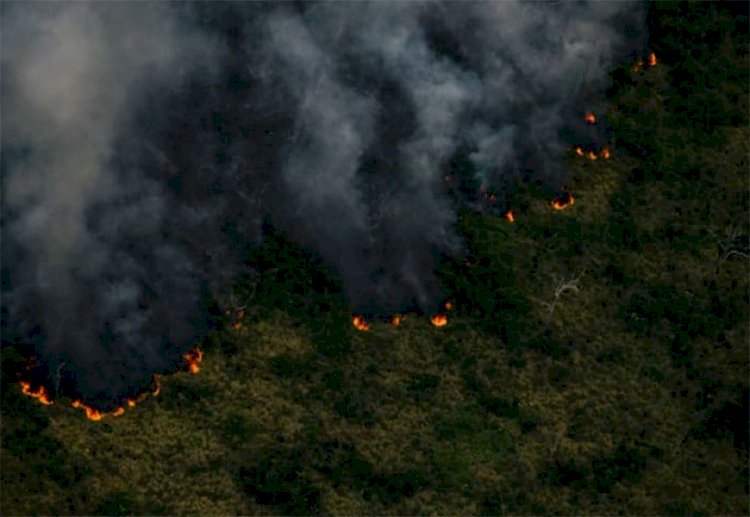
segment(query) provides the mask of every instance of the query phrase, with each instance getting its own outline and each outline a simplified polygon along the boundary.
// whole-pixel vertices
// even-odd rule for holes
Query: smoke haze
[[[259,242],[266,221],[324,260],[339,276],[353,312],[384,314],[412,308],[431,309],[442,296],[433,274],[442,256],[461,256],[462,244],[456,231],[457,201],[446,190],[445,178],[456,159],[470,164],[463,184],[484,185],[501,196],[513,179],[535,177],[554,189],[561,185],[560,157],[571,144],[585,137],[580,120],[582,94],[603,90],[612,64],[643,43],[643,5],[623,2],[558,3],[468,2],[278,3],[2,3],[2,198],[3,336],[32,342],[51,370],[61,365],[74,376],[78,392],[92,399],[111,400],[176,362],[205,329],[200,299],[227,286],[240,256],[242,242]],[[475,205],[479,194],[463,190],[458,201]]]

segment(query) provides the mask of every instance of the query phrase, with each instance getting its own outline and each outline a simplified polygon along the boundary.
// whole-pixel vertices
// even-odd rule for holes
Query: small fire
[[[596,122],[596,116],[592,113],[587,113],[584,118],[587,123],[591,125],[595,124]]]
[[[446,325],[447,325],[448,320],[446,315],[441,313],[440,313],[431,317],[431,322],[433,326],[438,327],[442,327]]]
[[[196,348],[183,355],[183,357],[187,362],[190,373],[196,374],[200,372],[200,364],[203,358],[203,354],[201,350]]]
[[[87,405],[83,403],[79,400],[74,400],[71,405],[75,408],[84,408],[87,418],[93,421],[98,421],[102,419],[106,414],[99,411],[99,410],[93,407]]]
[[[575,199],[571,192],[566,191],[564,194],[552,200],[551,205],[555,210],[562,210],[566,208],[575,204]]]
[[[152,391],[152,395],[154,396],[158,396],[160,392],[161,386],[161,376],[157,374],[154,374],[153,378],[155,387]]]
[[[575,146],[574,149],[577,155],[582,156],[584,155],[584,151],[582,147],[578,146]]]
[[[508,210],[505,215],[505,217],[510,223],[514,223],[515,219],[514,215],[512,210]]]
[[[128,407],[135,407],[136,405],[136,400],[132,399],[128,399],[126,400]]]
[[[590,160],[594,161],[598,159],[597,153],[592,150],[590,150],[586,155],[586,157]]]
[[[35,391],[31,391],[31,384],[22,380],[21,385],[23,394],[31,397],[37,399],[41,403],[45,405],[51,405],[54,403],[50,398],[45,388],[41,386]]]
[[[656,56],[654,52],[650,52],[647,58],[645,64],[643,59],[638,59],[632,68],[632,72],[636,73],[640,72],[645,66],[652,67],[656,66],[658,62]]]
[[[451,301],[447,301],[445,302],[444,303],[444,307],[446,311],[450,311],[453,310],[454,306],[452,302]]]
[[[352,321],[355,328],[360,331],[365,332],[363,331],[368,331],[370,327],[370,324],[363,318],[361,316],[355,315]]]
[[[608,159],[611,157],[611,153],[608,147],[605,147],[601,152],[601,157],[604,159]]]
[[[395,327],[401,326],[400,325],[403,319],[403,316],[399,315],[393,315],[391,319],[391,325]]]

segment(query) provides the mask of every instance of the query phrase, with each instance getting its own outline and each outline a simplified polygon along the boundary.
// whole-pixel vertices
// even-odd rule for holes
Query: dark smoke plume
[[[77,391],[90,399],[112,400],[174,363],[205,329],[201,299],[227,285],[239,260],[241,243],[259,242],[266,221],[326,261],[340,278],[353,312],[385,314],[410,308],[433,308],[441,296],[433,273],[442,256],[460,256],[463,247],[455,228],[458,203],[476,204],[481,185],[502,196],[514,179],[533,177],[556,189],[564,182],[557,164],[568,146],[589,137],[580,123],[583,97],[603,90],[611,65],[641,43],[642,5],[622,2],[560,3],[471,2],[275,3],[2,3],[2,199],[3,337],[32,343],[51,371],[60,367],[74,377]],[[460,195],[451,195],[445,181],[455,163],[463,162]]]

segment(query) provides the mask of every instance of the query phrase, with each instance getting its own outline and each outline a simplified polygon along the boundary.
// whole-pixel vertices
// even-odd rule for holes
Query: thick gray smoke
[[[177,360],[202,331],[202,296],[225,286],[243,242],[257,242],[265,220],[326,261],[339,276],[354,312],[387,313],[411,307],[432,308],[441,296],[433,274],[441,257],[461,255],[462,245],[455,228],[458,203],[475,203],[481,185],[502,194],[513,178],[535,176],[554,188],[563,183],[556,164],[577,133],[583,92],[600,91],[614,62],[641,42],[642,5],[622,2],[561,3],[469,2],[435,3],[399,2],[295,4],[231,3],[6,3],[2,4],[2,199],[3,333],[33,342],[52,370],[64,362],[84,396],[112,399]],[[463,176],[454,178],[451,164],[461,161]],[[446,188],[446,177],[462,188]]]

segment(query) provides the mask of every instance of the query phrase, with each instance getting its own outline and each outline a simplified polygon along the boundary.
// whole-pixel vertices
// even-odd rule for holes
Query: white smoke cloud
[[[2,200],[3,262],[11,282],[2,296],[11,327],[21,334],[42,327],[41,351],[49,360],[74,362],[79,390],[92,395],[100,390],[114,397],[139,379],[173,361],[200,331],[200,297],[207,285],[216,289],[232,269],[232,239],[255,240],[263,218],[324,259],[338,273],[354,312],[386,313],[416,307],[431,309],[441,296],[434,272],[442,256],[462,253],[456,228],[456,203],[442,182],[456,156],[471,164],[471,180],[500,192],[528,169],[554,189],[565,181],[557,164],[568,142],[561,137],[580,105],[581,93],[604,87],[610,66],[635,43],[643,24],[642,4],[621,2],[371,2],[292,4],[259,4],[81,3],[7,3],[2,16]]]

